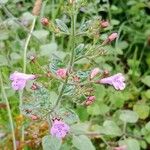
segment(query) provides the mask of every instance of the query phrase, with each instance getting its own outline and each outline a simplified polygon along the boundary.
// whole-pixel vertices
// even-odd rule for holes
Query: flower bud
[[[56,75],[61,78],[64,79],[67,77],[67,69],[60,68],[60,70],[59,68],[56,72]]]
[[[32,90],[37,90],[38,88],[38,87],[34,82],[31,87]]]
[[[105,28],[109,26],[109,22],[107,21],[102,20],[100,23],[100,26],[103,28]]]
[[[42,17],[41,22],[43,26],[48,26],[49,25],[49,21],[48,18],[43,18]]]
[[[91,79],[93,79],[100,71],[100,69],[99,68],[95,68],[91,71],[90,78]]]
[[[118,34],[117,33],[113,33],[109,36],[108,37],[109,42],[111,42],[115,40],[118,36]]]
[[[30,116],[32,120],[37,120],[38,118],[38,116],[31,114],[31,116]]]
[[[85,102],[85,105],[88,106],[92,104],[93,104],[94,100],[95,102],[96,97],[94,96],[91,96],[87,97],[87,98]]]

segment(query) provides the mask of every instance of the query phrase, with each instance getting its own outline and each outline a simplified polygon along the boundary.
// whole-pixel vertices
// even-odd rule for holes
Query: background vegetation
[[[149,113],[150,107],[150,51],[150,2],[147,0],[93,0],[89,0],[80,9],[77,20],[77,26],[79,27],[83,22],[100,17],[109,21],[111,25],[105,30],[109,32],[115,31],[119,33],[119,37],[111,46],[107,47],[108,55],[100,58],[96,60],[100,67],[108,70],[112,73],[122,72],[125,74],[127,81],[127,88],[122,92],[115,91],[112,87],[95,86],[96,103],[86,108],[81,106],[74,105],[74,110],[79,116],[79,118],[82,123],[74,129],[82,130],[88,128],[91,123],[90,130],[95,132],[95,135],[87,134],[91,139],[93,144],[98,150],[100,149],[105,150],[108,145],[116,146],[116,141],[122,141],[125,137],[130,150],[150,149],[150,117]],[[1,0],[0,11],[0,69],[2,74],[4,86],[1,84],[0,105],[0,149],[12,149],[12,136],[10,123],[8,117],[8,111],[7,102],[9,102],[13,121],[17,145],[19,150],[23,147],[28,150],[33,149],[42,149],[41,142],[42,137],[48,134],[48,124],[44,121],[32,121],[19,114],[19,94],[14,92],[11,87],[9,79],[9,75],[16,70],[22,70],[23,62],[23,55],[24,43],[28,34],[33,19],[32,12],[34,1],[32,0]],[[60,0],[43,1],[42,10],[41,8],[40,16],[37,19],[34,32],[29,44],[27,56],[27,72],[32,73],[41,74],[43,70],[47,70],[53,54],[54,54],[61,58],[66,58],[67,62],[67,54],[71,47],[71,44],[65,44],[69,39],[65,36],[56,36],[40,23],[41,18],[46,17],[53,22],[57,18],[62,19],[69,27],[70,21],[66,12],[66,1]],[[75,146],[79,144],[74,137],[73,143],[70,139],[62,145],[61,150],[77,149],[83,149]],[[50,89],[57,90],[58,83],[43,77],[42,82]],[[77,66],[84,70],[92,67],[87,60],[76,63]],[[87,44],[93,40],[83,37],[79,37],[76,42]],[[25,126],[25,143],[21,141],[21,127],[24,122]],[[122,110],[131,110],[125,116],[118,117]],[[30,57],[33,54],[36,58],[36,63],[32,64]],[[30,99],[30,96],[26,94],[24,100]],[[120,138],[120,132],[125,132],[124,136]],[[101,38],[102,40],[106,37],[105,32]],[[6,91],[6,95],[2,95],[3,89]],[[102,127],[105,127],[106,131],[102,132]],[[50,85],[45,84],[49,81]],[[30,90],[28,86],[26,90]],[[124,123],[120,120],[125,120]],[[104,134],[103,138],[100,136]],[[85,143],[88,142],[86,138]],[[84,140],[82,144],[84,145]]]

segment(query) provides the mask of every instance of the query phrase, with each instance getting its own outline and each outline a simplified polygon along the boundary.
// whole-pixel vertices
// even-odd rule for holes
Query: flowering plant
[[[107,66],[103,65],[103,59],[111,54],[113,52],[108,48],[113,49],[113,44],[119,37],[118,32],[111,32],[111,20],[103,20],[102,18],[98,17],[83,20],[82,24],[77,23],[79,13],[87,5],[82,1],[71,0],[65,3],[64,9],[67,22],[63,18],[59,19],[55,19],[41,18],[41,25],[47,32],[52,34],[52,42],[49,44],[44,44],[40,45],[40,52],[32,52],[28,53],[27,49],[32,33],[37,39],[34,29],[42,4],[42,0],[37,0],[33,12],[34,18],[31,26],[31,30],[25,43],[23,63],[23,71],[17,70],[10,74],[10,79],[13,90],[19,93],[21,114],[35,123],[44,122],[45,134],[40,137],[37,144],[42,144],[44,150],[52,149],[56,150],[74,147],[80,150],[86,149],[93,150],[95,149],[94,144],[90,141],[93,139],[99,139],[103,144],[99,146],[103,149],[109,149],[124,150],[129,148],[130,143],[130,139],[124,140],[131,135],[126,133],[126,127],[128,123],[132,123],[138,121],[138,115],[130,110],[117,110],[123,102],[116,102],[115,96],[121,94],[126,87],[126,82],[123,70],[115,71],[114,72]],[[23,129],[30,123],[23,120],[21,124],[22,128],[22,142],[24,145],[27,139],[26,132],[28,128]],[[60,42],[60,38],[63,43],[63,47],[59,48],[56,41]],[[45,59],[46,65],[40,64],[41,57]],[[115,106],[116,113],[113,114],[110,108]],[[108,98],[106,91],[110,92],[113,98]],[[111,115],[115,115],[113,119],[109,119]],[[38,38],[42,41],[42,37]],[[28,95],[28,100],[25,96]]]

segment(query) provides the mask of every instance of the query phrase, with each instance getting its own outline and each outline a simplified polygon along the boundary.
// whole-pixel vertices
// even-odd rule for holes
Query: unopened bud
[[[43,18],[42,17],[41,22],[43,26],[48,26],[49,25],[49,21],[48,18]]]
[[[38,88],[38,87],[34,82],[33,85],[31,87],[32,90],[37,90]]]
[[[108,70],[104,70],[103,73],[104,78],[105,77],[109,76],[109,71]]]
[[[118,34],[116,33],[112,33],[108,38],[109,42],[111,42],[115,40],[118,36]]]
[[[108,21],[104,21],[104,20],[100,22],[100,26],[103,28],[105,28],[109,26],[109,22]]]
[[[37,120],[38,118],[38,116],[31,114],[31,116],[30,116],[32,120]]]
[[[85,102],[85,105],[88,106],[92,104],[93,104],[94,100],[95,102],[96,97],[94,96],[91,96],[87,97],[87,98]]]
[[[100,69],[99,68],[95,68],[91,71],[90,78],[91,79],[93,79],[100,71]]]

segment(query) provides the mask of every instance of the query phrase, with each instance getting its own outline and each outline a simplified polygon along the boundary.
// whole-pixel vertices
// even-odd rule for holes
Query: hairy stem
[[[23,71],[25,74],[26,70],[26,65],[27,53],[27,49],[29,44],[30,38],[31,40],[31,35],[33,31],[35,25],[36,19],[38,17],[35,16],[32,23],[31,27],[30,32],[28,35],[25,45],[24,50],[23,64]]]
[[[0,77],[1,91],[3,96],[6,103],[8,115],[11,128],[12,135],[13,147],[14,150],[17,150],[16,144],[15,133],[14,128],[13,121],[11,113],[11,111],[8,99],[7,98],[7,97],[4,87],[2,76],[1,69],[0,72]]]
[[[71,7],[73,8],[72,12],[71,21],[71,40],[72,38],[71,42],[72,46],[72,50],[69,64],[67,71],[68,70],[69,73],[71,71],[73,66],[74,60],[74,55],[75,51],[74,53],[75,43],[75,27],[76,17],[75,10],[75,6]],[[59,104],[63,95],[65,88],[68,83],[69,74],[66,78],[64,83],[63,84],[61,89],[57,100],[56,103],[52,109],[47,113],[46,114],[45,116],[44,114],[44,117],[51,113],[54,111],[54,110]]]
[[[30,31],[26,40],[24,49],[23,54],[23,73],[26,73],[27,63],[27,50],[31,37],[31,35],[34,29],[36,20],[37,17],[35,16],[32,23]],[[20,91],[19,95],[20,103],[20,109],[22,106],[23,102],[22,98],[23,100],[22,96],[23,98],[23,91],[24,90]],[[24,127],[22,124],[21,135],[21,140],[24,141]]]

